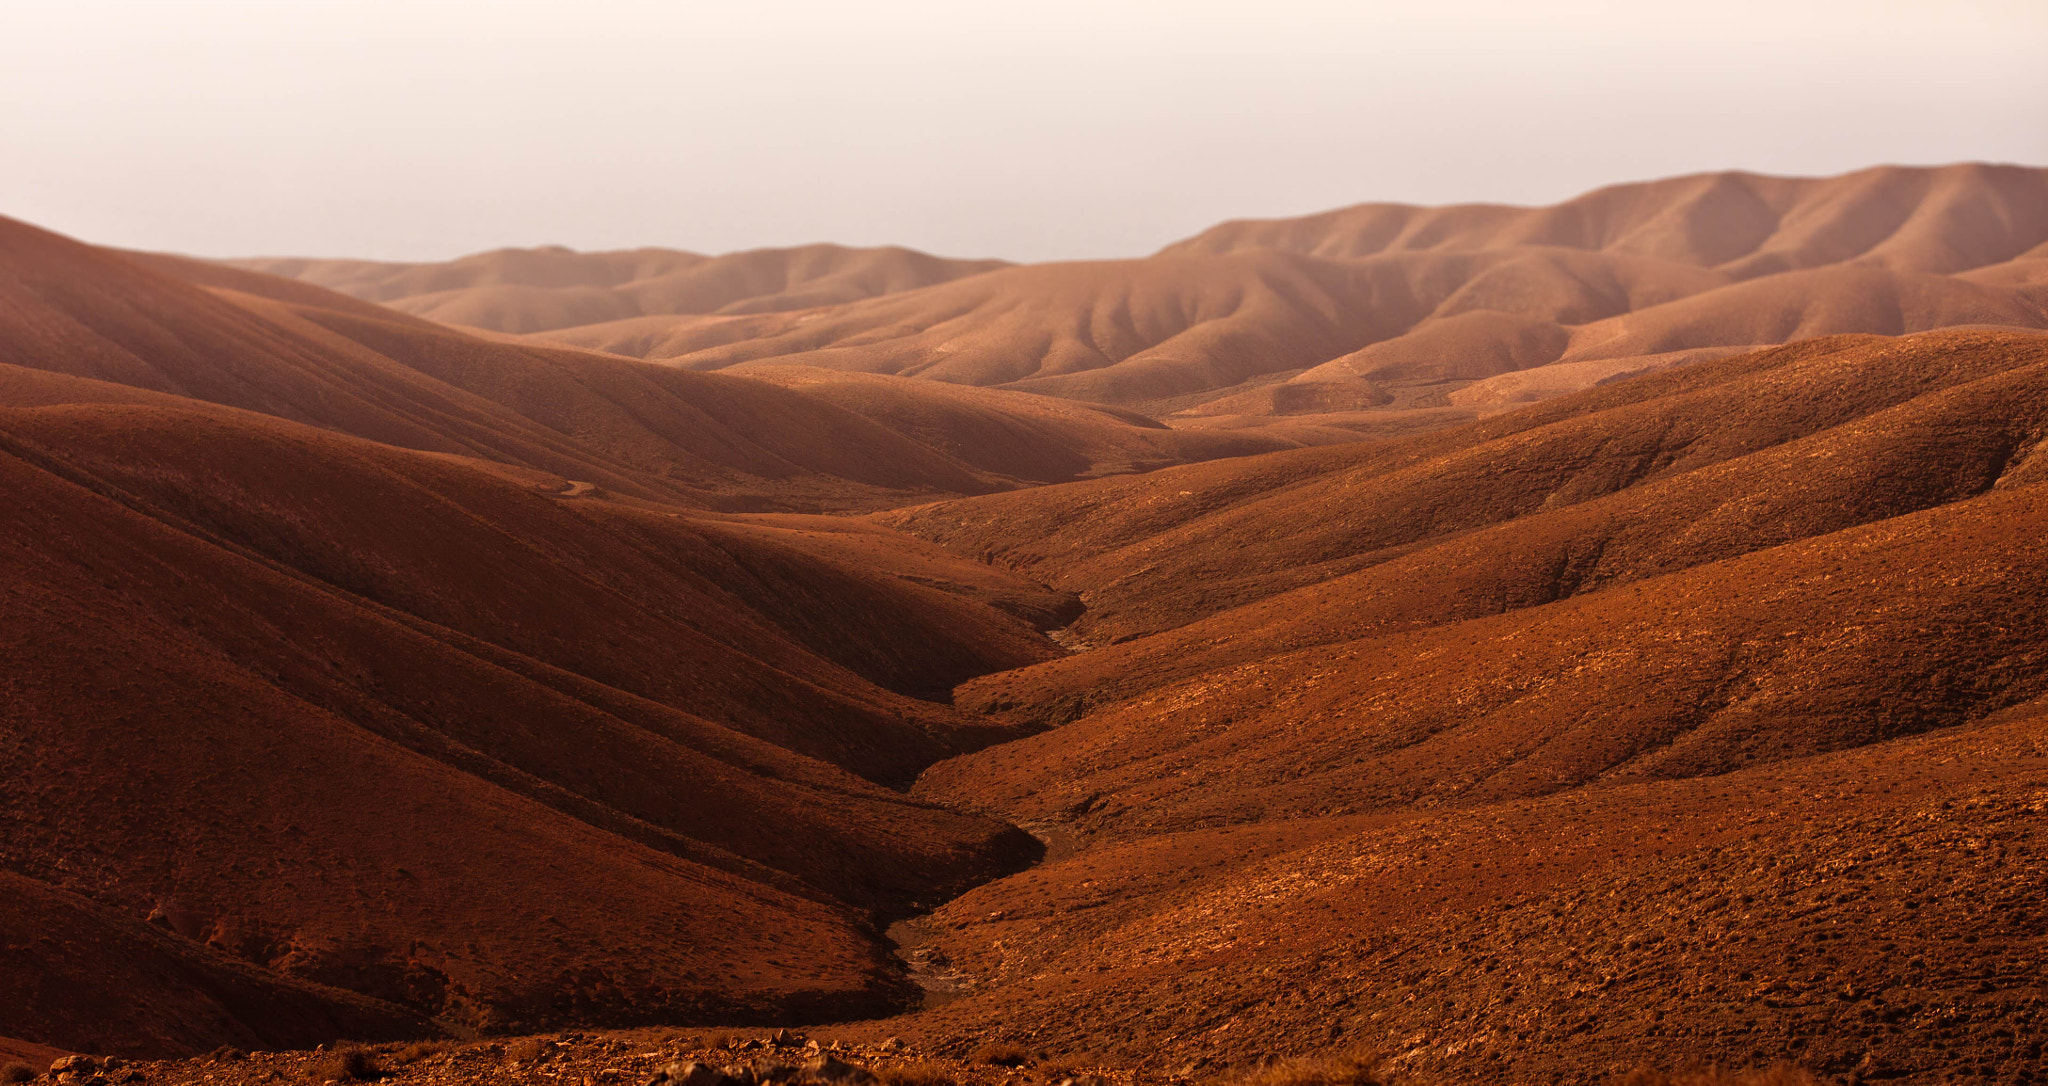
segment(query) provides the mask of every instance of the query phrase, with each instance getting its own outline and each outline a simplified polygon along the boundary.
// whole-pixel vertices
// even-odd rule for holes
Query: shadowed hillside
[[[1022,860],[1029,844],[1001,825],[932,808],[878,786],[1001,734],[877,685],[920,690],[1048,653],[1026,616],[1061,603],[895,543],[846,562],[820,532],[706,521],[556,494],[470,463],[375,445],[223,409],[89,405],[4,411],[7,488],[8,731],[5,865],[138,918],[163,907],[190,918],[187,936],[285,975],[347,988],[462,1024],[629,1021],[686,1014],[814,1015],[871,1012],[901,998],[865,917],[903,910]],[[200,1027],[161,1044],[220,1044]],[[772,949],[788,938],[810,945],[801,957]]]
[[[1011,827],[909,800],[895,790],[932,762],[1008,734],[927,699],[965,678],[1057,654],[1038,631],[1072,617],[1068,599],[888,531],[836,519],[712,516],[703,507],[855,505],[942,488],[1014,486],[859,415],[773,386],[583,353],[497,345],[285,281],[200,269],[205,288],[164,273],[178,261],[128,259],[10,223],[0,243],[0,467],[9,497],[0,566],[8,657],[0,863],[24,884],[8,903],[7,927],[127,947],[120,967],[86,953],[16,973],[7,1036],[140,1054],[423,1030],[696,1017],[808,1018],[887,1011],[907,999],[874,925],[1027,861],[1036,847]],[[154,916],[185,942],[169,948],[144,921]],[[262,1000],[293,1009],[272,1021],[249,1009]],[[1100,428],[1153,429],[1103,415]]]

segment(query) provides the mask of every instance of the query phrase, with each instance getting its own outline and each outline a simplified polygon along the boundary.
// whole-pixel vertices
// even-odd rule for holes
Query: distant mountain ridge
[[[642,299],[658,276],[635,254],[489,254],[453,264],[357,275],[326,262],[262,264],[431,317],[708,371],[782,364],[904,376],[1136,407],[1190,428],[1265,426],[1294,415],[1366,431],[1457,421],[1630,374],[1814,336],[1852,333],[1901,334],[1967,325],[2048,328],[2048,169],[1968,164],[1940,167],[1881,167],[1830,178],[1787,178],[1729,171],[1607,187],[1550,207],[1363,205],[1297,218],[1227,222],[1142,259],[1029,265],[919,264],[900,254],[901,274],[861,274],[862,290],[789,287],[774,275],[746,280],[763,294],[741,300],[733,290],[659,312]],[[766,252],[717,259],[768,266]],[[885,260],[832,249],[862,267]],[[585,278],[557,282],[573,264]],[[843,285],[845,272],[814,280]]]
[[[1728,171],[1605,187],[1548,208],[1481,204],[1443,206],[1371,203],[1295,218],[1230,221],[1160,250],[1162,255],[1209,255],[1267,247],[1330,259],[1352,260],[1398,252],[1476,251],[1528,246],[1620,253],[1720,270],[1736,280],[1852,261],[1873,262],[1902,271],[1951,274],[2017,259],[2048,243],[2048,169],[1975,163],[1929,168],[1884,166],[1828,178],[1797,178]]]
[[[561,247],[493,250],[441,263],[405,263],[333,259],[255,258],[224,261],[234,267],[302,280],[437,321],[515,334],[652,315],[765,313],[837,304],[947,281],[1009,266],[998,260],[950,260],[899,247],[861,249],[821,244],[792,248],[764,249],[713,256],[660,248],[584,253]]]

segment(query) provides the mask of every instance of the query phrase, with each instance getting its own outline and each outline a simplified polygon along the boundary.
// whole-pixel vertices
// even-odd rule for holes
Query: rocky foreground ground
[[[80,1055],[63,1056],[44,1071],[13,1062],[0,1071],[0,1084],[11,1086],[264,1086],[275,1083],[338,1086],[377,1081],[395,1086],[488,1083],[510,1086],[1137,1086],[1197,1083],[1239,1086],[1386,1086],[1393,1083],[1434,1083],[1435,1077],[1391,1074],[1377,1058],[1346,1054],[1313,1059],[1267,1061],[1230,1073],[1206,1072],[1194,1061],[1176,1075],[1079,1064],[1009,1045],[987,1044],[961,1056],[922,1052],[892,1038],[874,1045],[819,1040],[786,1029],[770,1033],[680,1033],[663,1029],[598,1033],[576,1032],[522,1038],[322,1048],[310,1051],[247,1053],[232,1049],[180,1060],[145,1061]],[[1781,1066],[1752,1072],[1694,1069],[1673,1074],[1646,1068],[1613,1077],[1618,1086],[1820,1086],[1824,1082],[1796,1068]]]
[[[60,1058],[46,1072],[14,1063],[5,1079],[68,1086],[259,1086],[272,1083],[337,1084],[374,1081],[400,1085],[484,1082],[546,1086],[758,1086],[805,1083],[850,1086],[1104,1086],[1132,1078],[1108,1068],[1066,1066],[1009,1046],[987,1046],[962,1059],[925,1054],[893,1040],[867,1046],[817,1040],[784,1029],[770,1033],[680,1033],[664,1029],[598,1033],[576,1032],[524,1038],[333,1047],[309,1051],[245,1053],[231,1048],[188,1059],[149,1061],[77,1056]]]

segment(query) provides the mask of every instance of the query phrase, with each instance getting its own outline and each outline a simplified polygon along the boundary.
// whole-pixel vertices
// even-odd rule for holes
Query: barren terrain
[[[2043,1081],[2048,920],[2048,170],[1963,165],[1800,180],[1727,173],[1606,189],[1553,208],[1363,206],[1290,221],[1227,223],[1144,260],[1023,266],[825,247],[731,255],[501,251],[436,266],[293,260],[217,263],[108,250],[0,219],[0,946],[0,1062],[61,1068],[51,1086],[365,1080],[715,1086],[770,1082],[990,1086],[1263,1080],[1267,1086],[1604,1081],[1636,1068],[1795,1066],[1838,1082]],[[1272,1062],[1372,1052],[1367,1065]]]

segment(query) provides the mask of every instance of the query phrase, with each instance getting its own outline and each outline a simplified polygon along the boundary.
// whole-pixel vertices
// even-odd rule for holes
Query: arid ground
[[[1294,220],[1229,222],[1139,260],[1023,265],[831,246],[725,254],[503,250],[432,265],[280,257],[219,262],[103,248],[0,219],[0,1062],[69,1086],[352,1081],[709,1086],[792,1081],[987,1086],[1261,1079],[1265,1084],[1606,1082],[1637,1069],[1780,1068],[1745,1081],[2048,1083],[2048,169],[1963,165],[1799,180],[1728,172],[1607,188],[1552,207],[1365,205]]]

